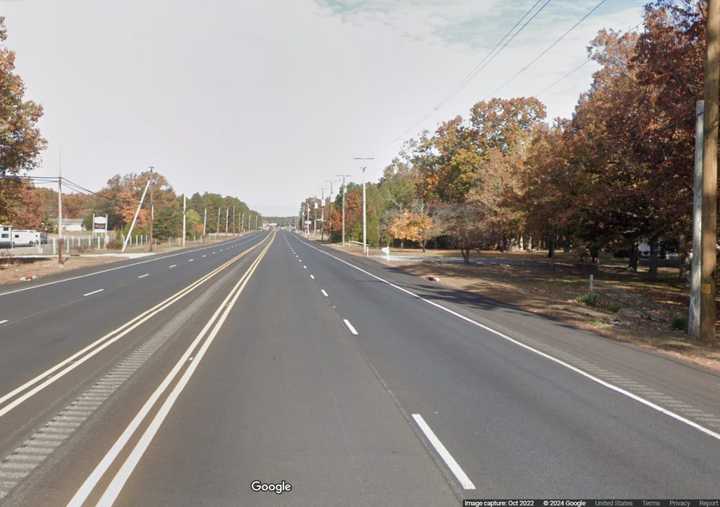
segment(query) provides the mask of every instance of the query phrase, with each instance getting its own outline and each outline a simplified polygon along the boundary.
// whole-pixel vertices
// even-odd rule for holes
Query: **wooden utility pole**
[[[207,208],[204,208],[203,228],[203,241],[205,240],[207,223]]]
[[[183,194],[183,206],[182,229],[182,246],[185,247],[186,245],[186,232],[187,234],[186,225],[186,218],[187,214],[186,201],[186,196],[187,195]]]
[[[720,92],[720,0],[709,0],[706,36],[706,55],[704,69],[704,122],[703,169],[702,232],[701,288],[700,323],[700,336],[702,341],[709,343],[715,341],[715,322],[716,318],[715,299],[716,292],[715,273],[716,269],[717,184],[718,128],[718,104]]]

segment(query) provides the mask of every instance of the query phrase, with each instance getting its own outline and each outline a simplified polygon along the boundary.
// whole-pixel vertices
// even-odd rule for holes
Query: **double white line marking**
[[[28,399],[52,384],[73,370],[128,334],[142,324],[203,284],[207,281],[262,244],[262,241],[244,251],[235,257],[224,263],[178,292],[112,331],[33,378],[4,395],[0,397],[0,417],[5,415]]]
[[[152,441],[175,402],[194,373],[199,363],[214,340],[252,275],[272,244],[272,238],[245,273],[229,293],[200,332],[169,373],[155,390],[117,440],[81,486],[68,504],[68,507],[79,507],[83,504],[129,441],[137,431],[144,420],[183,368],[186,368],[182,376],[165,400],[105,490],[96,506],[110,506],[114,503],[131,474]],[[193,359],[189,361],[198,346],[203,342]]]

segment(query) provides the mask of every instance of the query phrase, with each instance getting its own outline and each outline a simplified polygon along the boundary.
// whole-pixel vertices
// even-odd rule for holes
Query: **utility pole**
[[[330,192],[328,198],[327,204],[329,205],[328,214],[329,219],[331,217],[332,209],[333,183],[334,183],[332,179],[325,180],[327,181],[325,182],[329,183]],[[329,233],[329,240],[330,238],[330,231]]]
[[[226,208],[226,216],[225,231],[226,235],[228,232],[228,228],[229,222],[228,217],[229,219],[229,208]]]
[[[338,175],[338,177],[342,178],[342,232],[341,236],[342,240],[342,246],[345,246],[345,201],[346,187],[345,183],[346,177],[348,177],[351,175]]]
[[[367,220],[366,199],[366,183],[365,172],[367,168],[366,166],[361,168],[363,176],[362,189],[362,197],[363,219],[363,251],[364,255],[368,256],[367,237],[367,229],[366,224]],[[374,157],[355,157],[354,160],[366,161],[374,160]]]
[[[124,241],[122,252],[125,252],[128,243],[132,235],[133,230],[138,216],[146,195],[150,184],[150,180],[148,179],[143,191],[141,198],[135,213],[130,227],[127,235]]]
[[[715,281],[717,249],[717,167],[718,145],[718,123],[720,116],[718,109],[720,90],[720,0],[708,0],[708,14],[706,34],[706,54],[704,68],[704,125],[703,158],[702,242],[700,325],[700,337],[703,342],[710,343],[715,342],[715,328],[716,312],[715,305],[716,285]]]
[[[149,166],[150,174],[150,179],[153,180],[149,189],[150,193],[149,199],[150,201],[150,213],[149,236],[149,251],[152,252],[153,250],[154,223],[154,203],[153,199],[154,191],[154,173],[153,175],[154,166]]]
[[[324,192],[324,187],[321,187],[321,237],[321,241],[324,241],[325,219],[324,218],[325,199]]]
[[[58,155],[58,169],[59,173],[58,180],[58,216],[57,220],[58,228],[58,263],[63,264],[63,254],[64,242],[62,230],[62,193],[62,177],[61,156],[61,152]],[[13,239],[11,236],[11,247],[13,243]]]
[[[218,208],[217,222],[216,231],[216,237],[220,230],[220,217],[221,209],[219,206]]]
[[[235,208],[233,205],[232,210],[232,224],[233,226],[231,230],[233,234],[236,232],[236,221]]]
[[[206,235],[207,217],[207,209],[205,206],[204,210],[203,227],[203,240],[204,240]]]
[[[186,196],[187,195],[183,194],[183,209],[182,230],[182,246],[185,247],[186,245]]]
[[[245,216],[243,211],[241,214],[240,226],[241,232],[245,232],[244,220]]]

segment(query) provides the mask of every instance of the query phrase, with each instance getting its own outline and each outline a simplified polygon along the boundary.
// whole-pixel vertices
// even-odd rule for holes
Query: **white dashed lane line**
[[[138,277],[136,278],[140,279],[148,277],[150,275],[147,273],[143,273],[145,274],[138,275]]]
[[[420,414],[415,413],[411,415],[425,436],[452,472],[458,481],[465,490],[475,490],[475,486],[454,458],[428,425]]]
[[[169,265],[168,268],[171,269],[175,268],[176,266],[176,264],[171,264],[173,265]]]
[[[6,319],[3,320],[0,320],[0,325],[5,324],[9,321]]]
[[[326,297],[329,297],[327,292],[323,289],[321,289],[322,294]]]
[[[191,258],[187,261],[190,262],[194,262],[194,258]]]
[[[358,333],[356,329],[354,327],[347,319],[343,319],[343,321],[351,333],[352,334],[354,335],[358,335]]]
[[[103,289],[99,289],[83,294],[83,297],[86,297],[103,292],[105,290]]]
[[[315,278],[313,274],[310,274],[310,278],[314,280]]]

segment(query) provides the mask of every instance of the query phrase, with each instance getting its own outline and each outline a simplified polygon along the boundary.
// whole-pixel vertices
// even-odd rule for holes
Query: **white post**
[[[366,210],[366,184],[363,177],[363,184],[362,188],[363,192],[363,247],[364,256],[368,254],[367,246],[367,242],[366,215],[367,215]]]
[[[62,204],[62,178],[61,171],[58,180],[58,217],[57,221],[58,223],[58,238],[63,238],[63,227]]]

